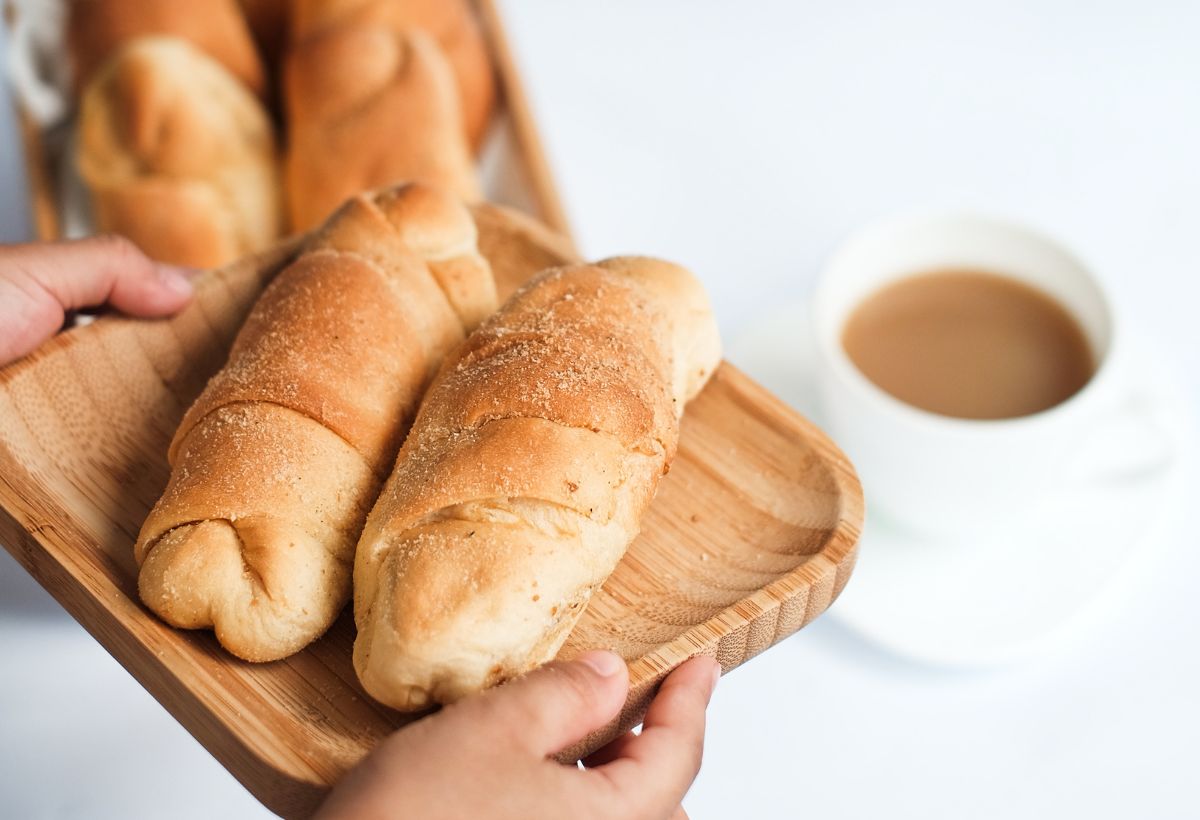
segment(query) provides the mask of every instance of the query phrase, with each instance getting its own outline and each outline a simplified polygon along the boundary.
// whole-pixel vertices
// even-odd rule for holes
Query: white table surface
[[[970,206],[1019,218],[1054,233],[1097,263],[1127,317],[1173,351],[1193,402],[1200,401],[1200,275],[1195,248],[1200,217],[1200,3],[1060,1],[773,2],[510,0],[503,5],[547,145],[582,246],[591,256],[633,251],[663,255],[691,266],[710,288],[726,338],[734,338],[768,308],[805,292],[825,255],[851,228],[897,209],[931,205]],[[693,818],[1027,817],[1200,818],[1195,772],[1200,755],[1200,543],[1180,524],[1136,589],[1102,627],[1048,659],[988,672],[947,671],[908,663],[867,645],[826,617],[723,680],[711,708],[705,765],[685,804]],[[5,554],[0,557],[0,817],[259,817],[267,813]],[[0,237],[20,236],[24,222],[7,106],[0,106]]]

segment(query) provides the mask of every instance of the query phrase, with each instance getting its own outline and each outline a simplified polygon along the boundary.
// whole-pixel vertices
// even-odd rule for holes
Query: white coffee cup
[[[813,304],[817,359],[816,376],[824,426],[860,470],[870,513],[923,532],[948,534],[1010,524],[1032,512],[1054,483],[1073,479],[1071,460],[1123,399],[1116,375],[1119,339],[1113,308],[1099,280],[1076,256],[1042,234],[997,219],[962,213],[912,215],[885,221],[856,234],[831,257],[819,281]],[[1097,368],[1091,380],[1075,395],[1042,413],[1000,420],[971,420],[938,415],[901,402],[871,382],[849,359],[841,339],[846,320],[863,299],[892,281],[916,274],[947,269],[973,269],[1002,274],[1033,286],[1057,299],[1076,318],[1094,353]]]

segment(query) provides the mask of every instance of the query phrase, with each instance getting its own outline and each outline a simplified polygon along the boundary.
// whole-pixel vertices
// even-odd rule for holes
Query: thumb
[[[11,263],[32,278],[65,310],[107,304],[130,315],[152,317],[169,315],[179,310],[190,300],[193,290],[186,271],[178,267],[154,262],[126,238],[114,234],[44,245],[24,245],[11,249]]]
[[[141,316],[164,316],[180,310],[191,299],[192,287],[184,270],[152,262],[128,240],[113,235],[73,241],[0,247],[0,355],[0,367],[28,353],[61,328],[67,310],[107,303],[129,314]]]
[[[538,757],[547,757],[582,739],[591,732],[602,727],[618,714],[625,702],[629,684],[627,667],[619,656],[609,651],[590,651],[568,662],[554,662],[518,679],[486,692],[483,696],[460,702],[462,716],[493,739],[508,742]]]

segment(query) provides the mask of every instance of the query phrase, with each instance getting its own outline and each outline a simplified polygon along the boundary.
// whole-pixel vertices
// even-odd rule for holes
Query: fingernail
[[[191,282],[191,278],[197,272],[178,266],[159,263],[158,268],[158,277],[161,284],[168,289],[181,295],[189,295],[193,293],[194,288]]]
[[[717,686],[722,674],[722,668],[720,663],[715,663],[712,672],[712,684],[710,689],[710,693],[715,690],[716,686]]]
[[[619,673],[623,665],[622,659],[613,652],[601,650],[594,650],[579,656],[578,660],[589,667],[599,675],[603,677],[610,677]]]

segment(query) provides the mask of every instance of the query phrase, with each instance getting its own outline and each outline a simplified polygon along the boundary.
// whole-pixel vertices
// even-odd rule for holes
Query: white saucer
[[[1131,346],[1139,384],[1137,413],[1152,414],[1164,457],[1153,468],[1106,480],[1080,478],[1066,483],[1045,500],[1041,511],[1000,531],[942,542],[902,531],[871,514],[871,487],[865,487],[868,515],[857,566],[849,585],[829,612],[863,637],[904,657],[953,667],[991,665],[1042,653],[1105,621],[1114,609],[1129,600],[1180,508],[1193,450],[1189,406],[1160,356],[1147,355],[1145,345]],[[813,349],[807,305],[798,302],[761,319],[731,346],[730,359],[792,406],[819,424],[821,419],[811,379]],[[1112,460],[1113,436],[1097,436],[1081,460],[1101,473]]]

